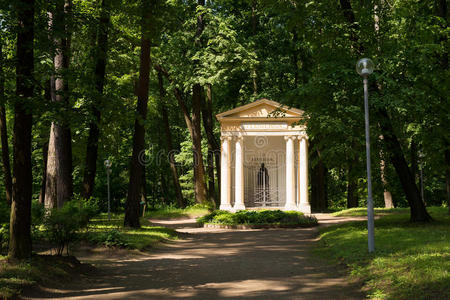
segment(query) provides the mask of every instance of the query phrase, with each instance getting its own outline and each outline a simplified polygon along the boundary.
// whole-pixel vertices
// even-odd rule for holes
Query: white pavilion
[[[290,210],[296,210],[305,213],[311,213],[308,194],[308,139],[305,126],[297,124],[304,118],[302,110],[284,106],[277,102],[266,99],[261,99],[256,101],[216,115],[221,125],[221,200],[220,209],[234,211],[252,208],[264,208]]]

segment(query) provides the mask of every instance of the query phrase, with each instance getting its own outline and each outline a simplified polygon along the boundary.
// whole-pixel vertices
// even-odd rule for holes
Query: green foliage
[[[167,239],[177,239],[177,234],[173,229],[161,227],[152,226],[150,222],[145,218],[140,218],[141,228],[139,229],[134,229],[127,227],[123,227],[123,213],[119,214],[113,214],[109,222],[107,214],[101,214],[89,222],[89,232],[79,232],[79,239],[87,241],[96,244],[111,247],[123,247],[131,249],[136,249],[143,250],[153,246]]]
[[[36,201],[34,201],[32,202],[31,213],[31,217],[32,227],[37,227],[42,224],[44,219],[46,210],[45,211],[45,206]]]
[[[317,219],[313,216],[306,216],[302,213],[294,211],[268,210],[254,211],[241,210],[233,213],[218,210],[213,212],[198,219],[197,222],[202,225],[207,223],[229,225],[247,224],[250,225],[265,225],[269,224],[284,225],[296,225],[304,227],[314,226],[318,224]]]
[[[427,209],[435,221],[429,224],[418,224],[408,223],[409,211],[404,209],[384,210],[389,214],[375,221],[375,254],[369,254],[367,250],[367,222],[355,222],[323,228],[321,230],[321,247],[317,252],[322,255],[345,263],[350,267],[352,276],[364,281],[370,297],[378,299],[448,299],[450,295],[448,287],[450,283],[448,272],[450,268],[450,261],[447,256],[450,251],[450,242],[448,238],[450,234],[450,216],[445,208],[433,207]]]
[[[0,202],[0,253],[6,253],[8,249],[9,241],[9,231],[10,211],[10,207],[4,200]]]
[[[57,255],[62,255],[64,248],[66,248],[69,253],[69,244],[75,241],[79,230],[87,227],[89,222],[98,212],[97,206],[92,201],[77,201],[73,200],[65,203],[62,208],[48,210],[44,218],[44,225],[46,232],[46,236],[51,243],[55,246]]]
[[[9,225],[10,217],[10,206],[5,202],[7,201],[0,201],[0,224],[4,224],[8,223]]]
[[[7,251],[9,244],[9,223],[5,223],[7,224],[1,224],[0,227],[0,250],[2,253]]]
[[[113,229],[106,232],[103,232],[99,234],[89,234],[87,239],[91,242],[109,247],[116,247],[127,248],[131,246],[126,242],[126,241],[123,234],[118,230],[117,229]]]

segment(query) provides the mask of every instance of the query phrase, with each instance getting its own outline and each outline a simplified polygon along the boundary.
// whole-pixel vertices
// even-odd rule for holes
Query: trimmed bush
[[[306,227],[314,226],[318,224],[317,219],[313,216],[305,216],[303,213],[295,211],[268,210],[254,211],[250,211],[244,210],[233,213],[217,210],[196,220],[200,225],[209,224],[236,225],[284,225]]]

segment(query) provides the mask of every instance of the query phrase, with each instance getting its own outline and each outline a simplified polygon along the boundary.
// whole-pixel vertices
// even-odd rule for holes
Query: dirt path
[[[180,232],[185,233],[179,241],[169,243],[148,253],[142,253],[124,250],[83,252],[77,254],[81,261],[95,264],[99,273],[88,279],[78,280],[56,290],[47,290],[35,291],[25,299],[45,299],[54,298],[79,299],[217,299],[365,299],[358,285],[347,282],[344,270],[340,267],[322,262],[311,253],[317,233],[317,229],[230,230],[194,228],[193,220],[169,221],[154,221],[155,224],[176,228]],[[349,220],[344,218],[334,218],[324,214],[317,217],[328,224]]]

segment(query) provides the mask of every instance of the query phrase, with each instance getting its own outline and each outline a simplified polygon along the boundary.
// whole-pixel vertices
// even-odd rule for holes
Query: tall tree
[[[440,43],[447,45],[446,42],[448,42],[447,37],[444,32],[448,29],[448,7],[447,0],[435,0],[435,13],[437,17],[441,18],[442,22],[441,23],[442,31],[443,33],[440,38]],[[444,155],[445,172],[446,184],[446,191],[448,212],[450,215],[450,142],[446,136],[447,135],[443,135]],[[448,70],[448,47],[444,45],[444,49],[440,56],[440,66],[444,75]],[[446,100],[442,99],[444,101]],[[443,123],[446,124],[446,122]]]
[[[72,151],[71,130],[65,118],[53,121],[51,125],[48,149],[46,182],[45,203],[46,207],[51,208],[62,207],[64,203],[72,198],[73,190],[72,167]],[[63,116],[66,117],[69,109],[69,95],[67,75],[69,67],[70,47],[70,28],[71,0],[56,0],[54,9],[49,14],[49,24],[51,35],[55,43],[54,68],[55,74],[51,77],[52,85],[51,98],[61,111]]]
[[[202,117],[203,125],[206,134],[208,146],[207,164],[208,184],[208,196],[210,199],[209,201],[217,206],[219,205],[218,195],[215,190],[215,186],[214,165],[216,165],[216,170],[217,174],[220,174],[220,147],[218,142],[214,135],[213,129],[214,127],[212,114],[213,108],[212,92],[212,88],[211,84],[207,84],[207,91],[205,100],[202,106]],[[220,182],[220,179],[217,181]]]
[[[174,186],[177,203],[179,207],[184,208],[186,205],[183,197],[179,180],[178,171],[176,167],[174,155],[174,151],[172,139],[172,134],[170,129],[168,113],[166,106],[165,99],[165,92],[163,80],[163,76],[160,70],[158,72],[159,93],[160,99],[160,104],[161,110],[164,129],[166,137],[168,157],[170,167]]]
[[[404,191],[407,200],[410,207],[410,220],[413,222],[427,221],[431,220],[431,217],[426,210],[424,203],[421,199],[420,194],[410,169],[407,163],[400,144],[396,135],[389,115],[385,106],[381,105],[372,108],[384,137],[385,146],[391,161],[398,175]],[[351,38],[354,43],[359,55],[363,52],[364,49],[360,40],[356,35],[355,32],[357,32],[358,26],[351,4],[349,0],[340,0],[340,3],[343,14],[346,21],[352,30]],[[377,92],[380,92],[376,84],[372,84]]]
[[[311,205],[313,210],[318,211],[325,211],[328,207],[327,182],[327,174],[328,172],[321,158],[321,152],[317,149],[313,151],[315,143],[312,139],[309,144],[310,152],[311,154],[310,159],[312,167],[311,170]]]
[[[30,228],[31,222],[32,180],[31,146],[32,130],[32,99],[34,91],[34,80],[33,76],[34,68],[34,26],[35,4],[35,0],[18,0],[16,5],[17,21],[16,60],[16,99],[14,109],[13,166],[13,189],[10,222],[10,231],[9,256],[18,259],[30,258],[32,249]]]
[[[205,172],[203,160],[202,149],[201,119],[201,108],[204,96],[204,88],[198,83],[194,83],[192,90],[192,134],[194,161],[194,186],[196,201],[199,203],[207,203],[207,190],[205,180]],[[197,48],[203,47],[203,44],[201,36],[205,27],[203,14],[199,13],[197,17],[196,40]],[[205,0],[198,0],[197,7],[203,7],[205,4]],[[194,65],[198,67],[199,63],[198,61],[194,61]]]
[[[6,100],[5,95],[5,78],[3,68],[4,63],[3,60],[3,44],[0,40],[0,134],[1,138],[2,158],[2,165],[4,180],[6,196],[6,201],[10,206],[12,195],[12,184],[10,164],[9,149],[7,130],[6,114],[5,105]]]
[[[354,161],[349,164],[347,174],[347,208],[351,208],[358,207],[357,182],[357,178],[354,173],[354,167],[356,167],[356,163]]]
[[[128,194],[126,202],[126,207],[124,221],[124,226],[140,228],[139,214],[143,173],[143,166],[140,160],[140,156],[145,149],[145,122],[147,115],[148,98],[149,88],[149,80],[151,60],[150,57],[151,43],[150,39],[151,29],[150,18],[152,14],[149,0],[143,0],[142,28],[139,77],[137,111],[134,127],[132,156],[131,160],[129,181],[128,188]]]
[[[41,187],[39,196],[38,200],[40,204],[45,204],[46,179],[47,173],[48,151],[49,137],[49,133],[45,135],[43,144],[42,145],[42,150],[43,154],[42,155],[43,163],[42,172]],[[48,80],[45,85],[44,98],[46,101],[50,102],[51,100],[51,92],[52,88],[51,85],[51,80]]]
[[[82,190],[82,196],[87,199],[91,197],[93,192],[95,181],[97,163],[99,132],[99,126],[101,115],[99,108],[98,108],[102,101],[105,82],[105,78],[107,59],[108,33],[110,18],[108,0],[102,0],[101,5],[100,19],[98,24],[97,39],[95,54],[96,61],[95,66],[94,80],[96,92],[95,97],[91,105],[91,110],[93,115],[93,119],[89,124],[89,133],[86,152],[84,176]]]

